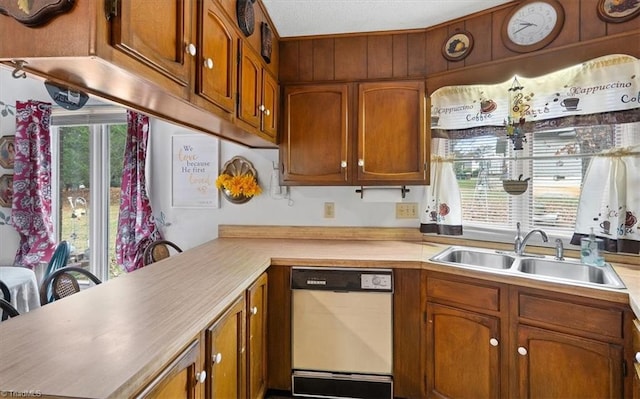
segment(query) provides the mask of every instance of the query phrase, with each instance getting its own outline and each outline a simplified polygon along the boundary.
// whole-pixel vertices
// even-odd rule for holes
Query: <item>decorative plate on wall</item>
[[[237,0],[236,8],[237,14],[238,26],[245,36],[250,36],[253,34],[255,26],[255,15],[253,7],[254,0]]]
[[[12,207],[13,187],[13,174],[7,174],[0,176],[0,207],[5,207],[10,208]]]
[[[14,165],[15,157],[15,145],[14,140],[15,136],[4,136],[0,138],[0,167],[7,169],[13,169]]]
[[[272,43],[272,32],[268,24],[262,21],[261,30],[261,54],[263,58],[267,63],[271,63]]]
[[[630,20],[640,15],[640,1],[636,0],[599,0],[598,7],[598,14],[601,19],[607,22],[618,23]]]
[[[473,36],[468,32],[459,30],[448,37],[448,38],[444,43],[442,49],[442,53],[445,58],[450,61],[458,61],[463,59],[469,54],[473,47]]]

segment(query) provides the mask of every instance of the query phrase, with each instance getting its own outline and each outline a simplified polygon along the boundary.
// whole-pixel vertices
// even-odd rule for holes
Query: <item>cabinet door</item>
[[[111,28],[111,43],[115,47],[144,63],[184,86],[189,86],[191,62],[191,56],[186,51],[190,43],[195,52],[195,43],[191,43],[191,2],[184,0],[156,0],[152,1],[122,0],[119,4],[119,11],[112,21]]]
[[[278,124],[278,120],[277,116],[279,111],[278,101],[279,103],[279,87],[276,79],[265,69],[263,69],[262,76],[262,103],[260,107],[261,113],[261,130],[273,139],[277,139]]]
[[[380,182],[401,184],[410,183],[423,184],[427,182],[427,132],[425,114],[426,102],[424,81],[399,81],[398,82],[364,83],[359,85],[358,110],[358,131],[357,176],[358,183]]]
[[[245,344],[245,302],[243,298],[239,298],[225,313],[222,317],[209,328],[206,335],[207,344],[206,348],[207,362],[210,377],[207,384],[207,398],[245,398]]]
[[[247,123],[256,129],[260,129],[262,92],[261,93],[262,79],[262,65],[259,57],[244,41],[240,41],[240,48],[241,53],[239,71],[239,90],[240,96],[238,110],[238,118]]]
[[[199,341],[197,340],[192,343],[153,381],[136,397],[139,398],[176,398],[195,399],[201,396],[201,383],[206,381],[206,375],[199,371],[200,367],[200,348]]]
[[[267,354],[267,338],[266,334],[267,314],[267,274],[265,273],[248,289],[247,294],[248,298],[247,305],[248,316],[247,339],[247,343],[248,373],[247,377],[248,385],[248,398],[253,399],[259,399],[263,398],[266,390]]]
[[[498,398],[500,394],[500,340],[499,319],[473,312],[432,303],[427,303],[427,360],[426,364],[427,374],[427,397],[448,398]]]
[[[517,367],[520,398],[540,399],[545,398],[623,398],[623,348],[617,345],[573,336],[542,329],[518,325],[518,354]]]
[[[197,73],[196,92],[201,97],[227,111],[233,114],[235,105],[236,76],[237,48],[237,37],[234,30],[222,15],[222,11],[215,4],[213,0],[207,0],[200,3],[203,9],[200,15],[200,28],[198,34],[198,40],[200,52],[197,58],[199,63],[196,69]]]
[[[348,165],[348,142],[349,138],[348,119],[348,86],[344,84],[329,84],[325,85],[293,86],[286,87],[284,93],[284,117],[283,139],[280,146],[281,171],[283,184],[302,184],[318,185],[343,184],[349,182]]]

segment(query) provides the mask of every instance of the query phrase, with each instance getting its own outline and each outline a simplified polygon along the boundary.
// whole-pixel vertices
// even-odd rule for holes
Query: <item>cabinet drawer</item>
[[[619,338],[623,338],[623,311],[615,309],[606,309],[593,306],[574,303],[569,303],[564,301],[530,295],[521,294],[519,297],[519,317],[522,319],[537,321],[547,324],[571,329],[576,333],[583,332],[590,334],[596,334],[608,337]]]
[[[485,310],[500,311],[500,288],[496,287],[479,285],[475,283],[467,283],[460,281],[447,280],[433,277],[428,277],[427,282],[427,297],[430,299],[436,299]]]

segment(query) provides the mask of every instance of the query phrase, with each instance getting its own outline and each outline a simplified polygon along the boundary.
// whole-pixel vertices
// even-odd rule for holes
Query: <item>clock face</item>
[[[540,1],[530,3],[520,8],[511,18],[508,23],[507,30],[508,37],[513,43],[523,46],[531,45],[541,41],[551,34],[558,22],[558,16],[555,8],[551,5],[545,2]]]
[[[564,21],[564,10],[561,4],[556,0],[525,0],[513,8],[511,12],[507,15],[503,24],[501,34],[503,42],[508,49],[518,52],[528,52],[538,50],[546,46],[556,38],[561,31]]]

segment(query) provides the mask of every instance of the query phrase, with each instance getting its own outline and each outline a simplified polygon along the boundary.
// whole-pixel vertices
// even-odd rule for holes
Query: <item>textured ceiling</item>
[[[289,37],[381,31],[425,28],[445,22],[506,3],[513,0],[262,0],[280,37]]]

